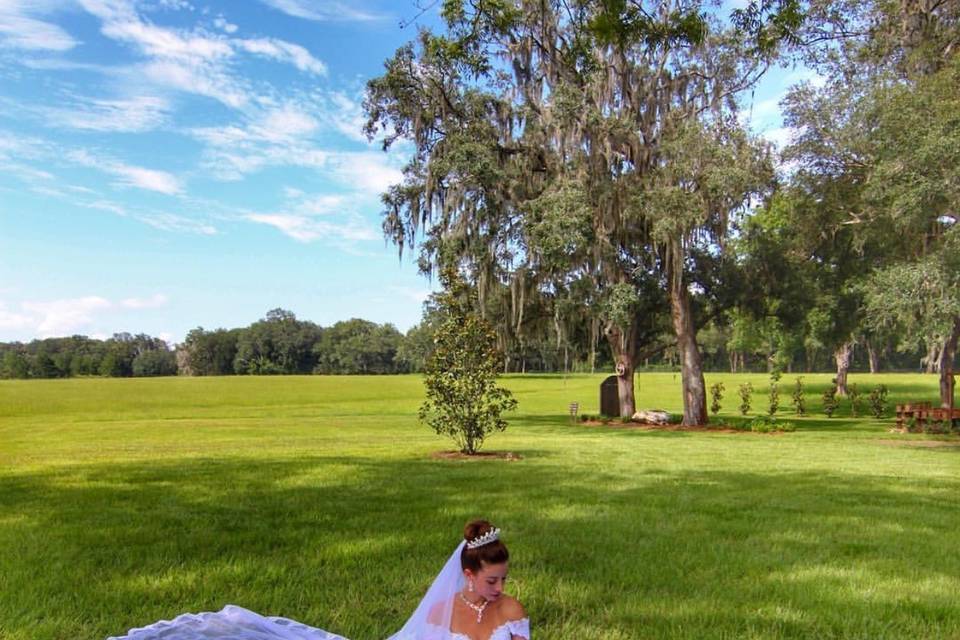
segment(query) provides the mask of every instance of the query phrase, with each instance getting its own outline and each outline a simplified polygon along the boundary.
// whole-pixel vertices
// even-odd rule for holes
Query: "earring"
[[[474,583],[471,579],[468,584],[468,590],[469,592],[473,592],[474,590]]]

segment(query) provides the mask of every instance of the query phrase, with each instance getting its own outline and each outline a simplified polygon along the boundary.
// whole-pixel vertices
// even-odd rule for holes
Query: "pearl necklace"
[[[479,605],[473,603],[466,598],[461,591],[459,595],[462,601],[469,607],[477,613],[477,623],[479,624],[481,621],[483,612],[489,602],[485,599],[483,600],[483,604]]]

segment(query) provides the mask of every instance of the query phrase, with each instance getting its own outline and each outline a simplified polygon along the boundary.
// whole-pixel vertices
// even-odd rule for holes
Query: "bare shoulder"
[[[442,625],[444,620],[444,615],[447,611],[448,601],[441,601],[434,604],[428,612],[427,621],[431,624],[438,625]]]
[[[526,613],[521,603],[511,596],[504,594],[501,598],[500,607],[500,611],[504,619],[508,621],[514,621],[526,618]]]

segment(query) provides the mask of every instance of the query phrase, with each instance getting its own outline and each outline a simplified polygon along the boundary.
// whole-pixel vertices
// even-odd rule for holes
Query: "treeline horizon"
[[[324,327],[310,321],[298,319],[293,312],[280,308],[269,311],[263,319],[241,328],[207,330],[199,326],[189,332],[182,343],[176,344],[145,334],[118,333],[105,340],[80,335],[32,340],[28,343],[16,342],[0,343],[0,379],[39,379],[78,377],[124,377],[242,375],[330,375],[397,374],[421,372],[432,350],[435,309],[427,302],[422,321],[403,334],[391,323],[378,324],[367,320],[355,318]],[[605,341],[558,342],[548,332],[541,336],[531,335],[522,346],[507,340],[502,348],[504,373],[591,372],[613,370],[613,358]],[[779,345],[756,343],[749,352],[729,348],[740,344],[712,325],[701,332],[708,371],[765,372],[776,366],[774,355]],[[852,371],[923,371],[921,351],[905,353],[887,351],[878,357],[871,347],[861,349],[864,357],[855,357]],[[831,372],[831,363],[827,357],[818,362],[799,353],[783,369],[787,372]],[[646,359],[637,370],[679,370],[675,349],[667,348],[659,356]]]

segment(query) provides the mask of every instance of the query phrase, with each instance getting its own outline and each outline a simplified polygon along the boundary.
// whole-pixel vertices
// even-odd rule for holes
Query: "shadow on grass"
[[[17,552],[0,556],[0,614],[6,639],[100,638],[186,611],[211,610],[232,602],[269,615],[285,615],[361,640],[387,637],[401,625],[453,546],[464,521],[483,514],[503,526],[514,555],[512,576],[539,638],[624,638],[827,637],[842,638],[945,637],[960,632],[960,607],[956,600],[960,562],[955,551],[959,480],[945,477],[941,482],[851,474],[707,472],[654,467],[573,470],[561,461],[476,465],[424,459],[388,459],[331,455],[266,460],[197,458],[175,461],[70,466],[42,473],[0,475],[0,544]]]

